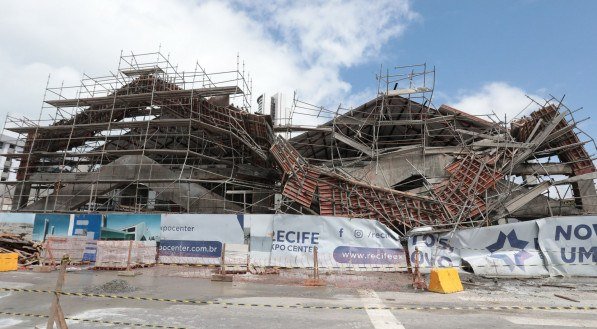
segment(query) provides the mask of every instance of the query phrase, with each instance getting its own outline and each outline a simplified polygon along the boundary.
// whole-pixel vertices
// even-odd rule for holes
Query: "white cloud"
[[[483,85],[479,90],[473,91],[464,91],[452,102],[452,106],[458,109],[474,115],[491,115],[493,119],[504,120],[504,115],[509,122],[513,117],[527,114],[538,108],[537,105],[532,103],[528,96],[538,102],[542,103],[542,97],[532,94],[527,93],[521,89],[504,82],[493,82]],[[497,115],[497,119],[493,114]]]
[[[371,100],[377,96],[377,91],[370,87],[361,91],[351,94],[346,101],[342,103],[342,107],[349,109],[357,107]]]
[[[179,0],[166,2],[154,0],[114,1],[89,1],[81,2],[72,0],[59,2],[15,1],[5,3],[0,14],[0,72],[3,76],[1,89],[5,95],[0,114],[16,112],[37,118],[48,73],[52,75],[51,86],[59,86],[63,79],[67,85],[76,85],[83,72],[92,75],[105,75],[116,69],[120,50],[138,52],[156,51],[159,45],[182,70],[192,70],[196,60],[210,72],[228,69],[235,66],[237,52],[244,59],[253,78],[253,94],[298,91],[301,98],[312,103],[333,106],[350,97],[352,86],[340,76],[341,69],[377,59],[382,45],[402,34],[409,22],[418,17],[411,9],[408,0],[305,2],[283,1],[272,4],[268,2],[211,1],[203,2]]]
[[[42,101],[49,74],[57,81],[62,81],[62,80],[75,82],[82,77],[80,73],[67,66],[54,67],[45,63],[38,62],[34,62],[19,64],[14,61],[0,49],[0,74],[5,78],[0,80],[0,90],[3,90],[2,98],[2,105],[0,105],[0,112],[2,116],[0,119],[0,123],[3,123],[7,113],[14,115],[26,115],[31,119],[37,119],[42,105]]]

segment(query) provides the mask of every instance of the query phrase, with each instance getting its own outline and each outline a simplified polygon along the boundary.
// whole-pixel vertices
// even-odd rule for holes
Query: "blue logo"
[[[491,253],[490,257],[503,260],[512,272],[515,268],[517,266],[524,271],[524,261],[533,256],[523,249],[528,245],[529,241],[519,240],[514,230],[513,230],[506,235],[501,231],[496,242],[486,247],[487,250]],[[514,254],[514,259],[510,258],[508,251],[513,251],[512,249],[516,249],[520,250]],[[507,249],[500,253],[499,251],[505,248],[506,239],[511,248]]]
[[[343,235],[343,233],[344,229],[342,228],[340,228],[339,233],[339,237],[342,237]]]

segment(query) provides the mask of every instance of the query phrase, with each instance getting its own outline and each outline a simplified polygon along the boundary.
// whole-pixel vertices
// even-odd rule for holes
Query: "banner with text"
[[[408,237],[408,243],[411,262],[414,262],[415,246],[419,251],[419,261],[422,273],[428,271],[430,267],[445,267],[470,265],[475,274],[497,276],[536,276],[553,275],[576,276],[597,276],[597,216],[568,216],[566,217],[553,217],[530,221],[463,230],[440,234],[421,234]]]
[[[219,264],[223,243],[244,244],[243,222],[244,215],[212,214],[163,214],[161,220],[161,237],[158,250],[160,263],[203,264]]]
[[[468,264],[473,268],[474,274],[496,276],[539,276],[548,274],[537,240],[538,228],[535,221],[523,222],[479,228],[468,229],[438,234],[422,234],[409,237],[408,242],[411,263],[414,263],[415,247],[419,249],[419,261],[422,272],[429,272],[431,267],[458,267]]]
[[[415,264],[415,257],[418,249],[418,258],[420,271],[423,273],[429,273],[431,268],[440,267],[459,267],[461,264],[461,259],[460,254],[454,249],[454,233],[431,233],[411,236],[408,240],[408,249],[411,264]]]
[[[318,248],[318,261],[320,267],[355,268],[370,268],[390,270],[405,270],[406,266],[405,253],[398,236],[384,225],[374,220],[319,216],[291,215],[274,215],[273,220],[271,239],[270,266],[307,267],[313,266],[314,260],[313,256],[314,248]]]
[[[575,216],[573,217],[559,217],[542,219],[537,221],[539,228],[539,243],[542,250],[550,265],[548,268],[551,275],[597,276],[597,216]]]

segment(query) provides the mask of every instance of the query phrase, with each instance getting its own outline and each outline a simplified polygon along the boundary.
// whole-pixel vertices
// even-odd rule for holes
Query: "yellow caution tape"
[[[162,325],[150,324],[135,323],[120,321],[110,321],[90,319],[86,319],[74,317],[65,317],[65,320],[69,320],[73,321],[82,322],[114,325],[125,326],[142,327],[151,328],[174,329],[187,329],[183,327],[166,326]],[[49,318],[48,315],[41,314],[37,314],[18,312],[12,312],[0,311],[0,315],[24,317]]]

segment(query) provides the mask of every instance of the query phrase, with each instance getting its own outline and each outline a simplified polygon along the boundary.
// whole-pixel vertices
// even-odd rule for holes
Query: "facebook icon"
[[[340,228],[339,233],[339,237],[342,237],[344,229],[342,228]]]

